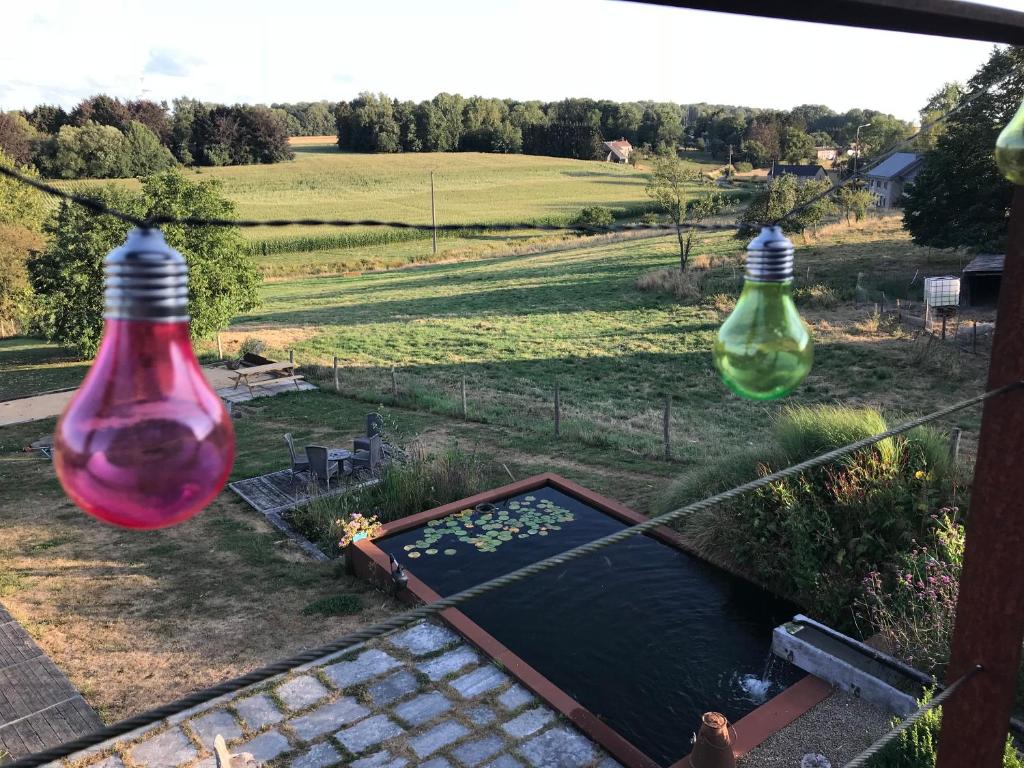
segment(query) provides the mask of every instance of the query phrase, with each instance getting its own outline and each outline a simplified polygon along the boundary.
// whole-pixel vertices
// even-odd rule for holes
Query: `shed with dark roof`
[[[962,303],[967,306],[994,306],[997,302],[1005,260],[1005,256],[997,254],[986,254],[978,256],[966,265],[962,272]]]

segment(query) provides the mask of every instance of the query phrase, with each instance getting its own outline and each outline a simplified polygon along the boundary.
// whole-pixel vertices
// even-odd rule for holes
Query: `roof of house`
[[[922,161],[922,156],[916,153],[896,152],[865,175],[870,178],[883,179],[893,179],[898,178],[906,174]]]
[[[788,174],[800,177],[813,177],[817,176],[819,172],[825,173],[825,169],[819,165],[794,165],[776,164],[769,173],[770,176],[778,176]]]
[[[984,254],[978,256],[966,265],[963,270],[963,273],[1001,273],[1003,270],[1006,256],[997,254]]]
[[[614,141],[607,141],[603,143],[604,147],[622,159],[627,159],[628,153],[633,149],[629,141],[624,139]]]

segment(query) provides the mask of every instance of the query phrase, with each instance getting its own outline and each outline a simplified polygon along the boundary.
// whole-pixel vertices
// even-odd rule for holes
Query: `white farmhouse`
[[[915,153],[897,152],[864,175],[867,182],[866,188],[874,196],[874,205],[879,208],[892,208],[899,205],[906,185],[913,182],[923,165],[923,157]]]

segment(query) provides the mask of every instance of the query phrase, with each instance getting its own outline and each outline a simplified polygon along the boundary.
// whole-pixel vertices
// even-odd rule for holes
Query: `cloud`
[[[170,49],[151,49],[149,59],[144,68],[144,74],[150,74],[174,77],[184,77],[188,75],[190,67],[200,63],[199,59],[183,55]]]

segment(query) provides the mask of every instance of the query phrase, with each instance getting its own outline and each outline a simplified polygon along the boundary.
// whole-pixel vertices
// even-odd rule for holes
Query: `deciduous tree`
[[[51,239],[45,251],[28,263],[31,282],[39,301],[41,324],[49,339],[78,349],[84,358],[94,355],[102,333],[103,289],[103,260],[108,251],[122,243],[128,226],[111,216],[95,216],[74,204],[62,204],[48,229]],[[181,251],[189,265],[189,303],[192,338],[206,337],[224,326],[235,315],[257,306],[260,274],[248,255],[237,228],[169,226],[162,228],[169,244]],[[220,195],[216,182],[191,183],[172,170],[146,178],[141,195],[113,185],[90,189],[87,194],[106,203],[139,216],[162,214],[214,218],[232,218],[235,206]]]
[[[719,212],[724,204],[724,200],[698,171],[692,170],[674,154],[663,154],[655,157],[653,161],[654,169],[645,191],[669,217],[675,226],[680,253],[680,271],[686,271],[692,240],[692,226],[684,240],[683,231],[687,224],[696,223]],[[702,187],[700,194],[693,196],[693,191]]]

